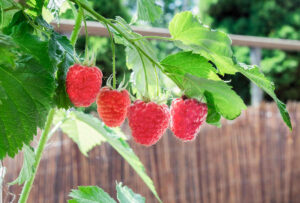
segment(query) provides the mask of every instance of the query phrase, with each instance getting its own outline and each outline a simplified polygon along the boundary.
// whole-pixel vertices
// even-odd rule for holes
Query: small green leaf
[[[14,6],[10,1],[6,0],[1,0],[0,3],[0,29],[8,25],[11,21],[14,15],[19,9],[15,7]],[[6,10],[4,13],[5,8]]]
[[[153,22],[161,17],[162,13],[162,8],[158,5],[156,4],[155,0],[137,0],[137,4],[138,12],[137,16],[139,20],[149,21]]]
[[[229,74],[233,74],[237,71],[235,67],[232,59],[233,55],[231,48],[231,39],[224,33],[219,31],[213,30],[206,26],[201,23],[198,18],[194,16],[191,12],[187,11],[176,14],[170,23],[169,26],[170,33],[173,39],[177,41],[176,45],[181,48],[185,50],[190,50],[201,55],[210,60],[218,67],[219,73],[223,75],[225,73]]]
[[[220,113],[217,112],[217,108],[216,108],[213,95],[209,92],[205,91],[204,94],[204,95],[206,99],[208,110],[206,121],[206,123],[217,126],[217,127],[221,127],[221,125],[220,121],[221,117]]]
[[[145,198],[143,197],[139,194],[134,193],[131,189],[126,186],[123,186],[122,183],[118,183],[116,187],[117,193],[117,197],[120,203],[145,203]]]
[[[181,89],[183,86],[183,81],[186,73],[188,73],[195,76],[209,79],[214,80],[220,80],[216,73],[217,72],[215,68],[209,63],[207,59],[197,54],[193,54],[192,52],[178,52],[178,53],[171,55],[170,55],[161,61],[161,64],[164,68],[164,73],[166,73]]]
[[[116,201],[110,197],[111,196],[102,189],[96,186],[78,186],[78,190],[72,190],[69,196],[74,199],[67,201],[70,203],[116,203]]]
[[[96,146],[101,144],[101,142],[106,141],[98,131],[93,128],[85,122],[76,117],[76,113],[72,111],[70,112],[66,112],[63,110],[57,112],[57,116],[58,115],[61,117],[62,112],[65,115],[60,119],[55,118],[55,120],[61,120],[65,119],[65,120],[61,125],[60,127],[64,133],[66,133],[78,146],[82,154],[83,154],[88,157],[88,154],[87,154],[90,150]]]
[[[292,130],[292,125],[291,123],[289,114],[286,108],[286,105],[278,99],[274,91],[275,91],[275,87],[273,83],[273,82],[270,81],[262,74],[257,66],[253,65],[252,66],[241,63],[240,63],[236,65],[236,67],[240,73],[244,75],[257,85],[257,86],[261,88],[268,94],[273,98],[276,103],[284,122],[285,122],[288,127]]]
[[[143,165],[139,159],[135,154],[128,144],[122,137],[119,132],[114,129],[109,128],[106,126],[98,119],[90,115],[85,114],[81,112],[78,112],[74,111],[73,113],[77,120],[79,120],[84,123],[98,132],[99,136],[101,135],[105,140],[107,142],[129,163],[145,183],[149,188],[158,200],[161,202],[161,201],[156,191],[153,183],[149,176],[146,174],[145,169]]]
[[[35,159],[35,155],[34,150],[31,146],[25,145],[24,144],[23,151],[23,165],[21,170],[17,179],[10,183],[8,184],[11,185],[16,185],[14,184],[22,185],[23,183],[31,178],[34,172],[33,163],[34,165]]]
[[[42,11],[44,3],[45,0],[26,0],[25,11],[27,14],[33,17],[36,17],[42,14]]]
[[[47,8],[51,13],[56,21],[58,21],[60,10],[63,4],[66,0],[47,0],[48,2],[47,6],[46,6]]]
[[[208,79],[196,77],[186,73],[184,85],[186,91],[186,95],[190,97],[198,97],[201,95],[208,96],[203,94],[208,91],[212,97],[207,99],[213,99],[215,108],[215,110],[227,119],[232,120],[239,116],[242,110],[246,109],[246,106],[243,101],[225,82],[221,81],[208,80]]]

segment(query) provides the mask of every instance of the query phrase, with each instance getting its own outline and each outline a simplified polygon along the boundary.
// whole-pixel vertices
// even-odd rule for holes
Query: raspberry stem
[[[105,23],[106,26],[108,31],[111,43],[112,52],[113,66],[113,88],[116,89],[116,74],[115,59],[115,46],[112,34],[109,27],[107,23]]]
[[[35,161],[33,165],[34,172],[33,173],[29,180],[26,181],[22,190],[21,197],[20,195],[19,203],[26,203],[35,178],[40,161],[45,147],[48,139],[48,134],[51,128],[52,123],[55,112],[55,109],[51,109],[49,112],[45,126],[45,128],[40,138],[37,148],[35,152]]]
[[[124,39],[125,39],[130,43],[140,52],[154,64],[160,69],[163,71],[163,68],[161,64],[157,62],[143,50],[137,45],[135,43],[133,39],[131,39],[123,33],[121,29],[120,29],[107,19],[95,11],[87,5],[81,2],[78,2],[78,5],[81,5],[83,9],[87,11],[96,19],[100,22],[107,24],[111,27],[121,35],[122,35]],[[76,0],[69,0],[75,3],[77,3]]]
[[[142,56],[140,52],[138,51],[140,58],[141,59],[144,71],[146,85],[145,83],[145,96],[148,100],[149,98],[148,91],[149,93],[148,85],[148,81],[146,69],[144,61]]]
[[[73,30],[71,34],[70,41],[73,47],[75,47],[76,42],[78,38],[78,36],[80,32],[81,25],[83,16],[82,11],[80,8],[79,10],[76,17],[75,24]]]
[[[85,32],[85,61],[87,64],[89,60],[88,56],[89,58],[88,49],[88,34],[86,21],[84,11],[82,7],[83,6],[79,6],[80,11],[81,10],[83,17],[84,26]]]

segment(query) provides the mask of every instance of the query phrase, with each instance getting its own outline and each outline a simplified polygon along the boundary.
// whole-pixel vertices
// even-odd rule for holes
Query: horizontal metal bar
[[[237,35],[233,35],[229,35],[232,40],[233,46],[241,46],[254,47],[268,49],[277,49],[293,51],[300,51],[300,40],[293,40],[281,39],[262,37],[249,36]],[[132,26],[132,29],[136,32],[144,36],[153,36],[170,37],[170,33],[169,33],[168,29],[164,28],[144,27],[138,27]],[[88,31],[91,36],[108,36],[108,33],[105,27],[101,23],[89,21],[87,23]],[[60,20],[59,25],[56,23],[51,23],[55,30],[61,33],[67,34],[71,33],[74,25],[74,20]],[[80,34],[84,35],[84,31],[82,28]]]

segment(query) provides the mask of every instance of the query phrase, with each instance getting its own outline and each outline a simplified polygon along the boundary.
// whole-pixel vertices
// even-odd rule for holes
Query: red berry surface
[[[90,67],[84,66],[77,64],[76,64],[69,68],[66,79],[66,90],[72,103],[77,107],[86,107],[90,106],[93,102],[95,102],[98,92],[99,93],[102,83],[102,73],[100,69],[96,67]]]
[[[114,90],[112,90],[108,87],[103,87],[100,91],[99,95],[97,97],[97,108],[99,116],[106,125],[110,127],[116,127],[121,125],[124,121],[127,115],[127,109],[131,102],[130,99],[129,93],[125,90],[120,91]]]
[[[205,121],[207,114],[207,105],[198,101],[195,99],[185,99],[179,98],[172,101],[171,110],[171,129],[175,136],[184,141],[188,141],[193,140],[196,136],[200,129],[201,124]]]
[[[154,144],[161,138],[163,134],[166,130],[169,124],[170,117],[169,110],[167,105],[159,105],[153,102],[146,103],[143,101],[138,100],[128,107],[128,114],[129,125],[131,129],[133,138],[136,142],[146,146],[150,146]]]

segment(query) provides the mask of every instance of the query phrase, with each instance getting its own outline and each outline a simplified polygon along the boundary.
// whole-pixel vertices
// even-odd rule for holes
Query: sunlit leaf
[[[145,198],[143,197],[139,194],[134,193],[131,189],[124,185],[123,187],[122,183],[117,183],[116,189],[117,191],[117,197],[120,203],[145,203]]]
[[[78,190],[72,190],[69,196],[74,199],[68,200],[69,203],[116,203],[116,201],[110,197],[111,196],[102,189],[96,186],[78,186]]]
[[[184,86],[186,90],[186,94],[190,97],[197,97],[204,94],[205,92],[209,92],[214,102],[215,108],[217,112],[227,119],[233,120],[240,115],[242,110],[246,109],[246,106],[241,98],[233,91],[229,85],[222,81],[216,81],[198,77],[186,73],[185,79]]]
[[[26,181],[30,179],[32,176],[34,172],[34,168],[33,165],[35,161],[35,155],[34,150],[31,146],[25,145],[24,144],[23,151],[23,165],[21,170],[17,179],[10,183],[8,184],[12,185],[16,184],[21,185]]]

